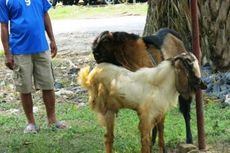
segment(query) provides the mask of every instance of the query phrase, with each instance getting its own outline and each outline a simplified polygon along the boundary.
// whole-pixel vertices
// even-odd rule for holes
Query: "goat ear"
[[[176,87],[179,93],[188,93],[189,91],[189,86],[187,74],[186,70],[181,61],[182,60],[176,60],[175,63],[176,79]]]

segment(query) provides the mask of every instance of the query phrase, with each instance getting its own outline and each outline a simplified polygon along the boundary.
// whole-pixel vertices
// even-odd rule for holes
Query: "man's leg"
[[[34,69],[33,74],[35,82],[35,88],[37,89],[41,89],[42,91],[43,100],[46,107],[47,116],[49,125],[54,125],[58,128],[65,128],[65,124],[61,122],[56,119],[55,110],[55,102],[54,83],[54,79],[52,70],[51,57],[50,52],[48,51],[34,55],[33,56]]]
[[[36,133],[40,130],[39,129],[35,124],[35,121],[33,113],[33,104],[31,92],[32,92],[32,78],[33,64],[31,60],[31,56],[29,55],[14,55],[14,61],[15,65],[14,70],[14,82],[16,87],[16,91],[17,91],[20,93],[21,101],[27,120],[28,124],[24,130],[24,133]]]
[[[43,90],[42,92],[44,104],[45,104],[46,108],[47,115],[48,121],[49,124],[56,123],[55,107],[55,97],[54,90]]]
[[[46,108],[47,116],[48,120],[48,124],[51,125],[52,125],[52,124],[56,126],[56,128],[62,129],[67,127],[66,126],[63,122],[59,121],[57,121],[55,113],[55,95],[54,90],[42,90],[43,100],[45,104]]]
[[[35,124],[35,121],[33,113],[33,105],[31,93],[25,93],[27,94],[21,93],[20,93],[22,105],[28,122],[28,124]]]

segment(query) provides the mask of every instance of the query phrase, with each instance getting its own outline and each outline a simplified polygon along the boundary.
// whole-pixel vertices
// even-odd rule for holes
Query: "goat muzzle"
[[[199,80],[199,88],[203,90],[206,90],[207,89],[207,85],[200,79]]]
[[[193,77],[190,81],[190,85],[193,89],[193,90],[197,91],[199,89],[203,90],[207,89],[207,85],[201,80],[202,79],[195,76],[193,76]]]

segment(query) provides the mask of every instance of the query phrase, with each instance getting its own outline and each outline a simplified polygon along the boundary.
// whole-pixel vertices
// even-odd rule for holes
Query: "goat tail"
[[[88,78],[90,71],[90,66],[85,66],[87,67],[82,68],[79,73],[78,78],[78,82],[81,86],[85,88],[89,88],[90,84]]]

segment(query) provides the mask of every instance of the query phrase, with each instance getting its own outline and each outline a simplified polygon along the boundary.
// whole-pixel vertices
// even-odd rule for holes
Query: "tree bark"
[[[201,48],[202,54],[202,64],[210,63],[215,70],[224,71],[230,69],[230,6],[230,0],[200,0],[198,5],[199,9],[200,35]],[[163,27],[171,28],[175,30],[180,33],[187,49],[191,51],[192,49],[192,44],[191,38],[192,34],[191,25],[191,21],[190,0],[149,0],[148,4],[149,4],[145,27],[143,35],[148,35],[152,34],[156,31]]]
[[[201,49],[206,52],[207,56],[206,57],[212,61],[215,68],[216,69],[221,71],[222,70],[229,70],[230,68],[230,0],[201,0],[199,4],[200,13],[201,15],[200,19],[201,27],[201,43],[202,45]]]

